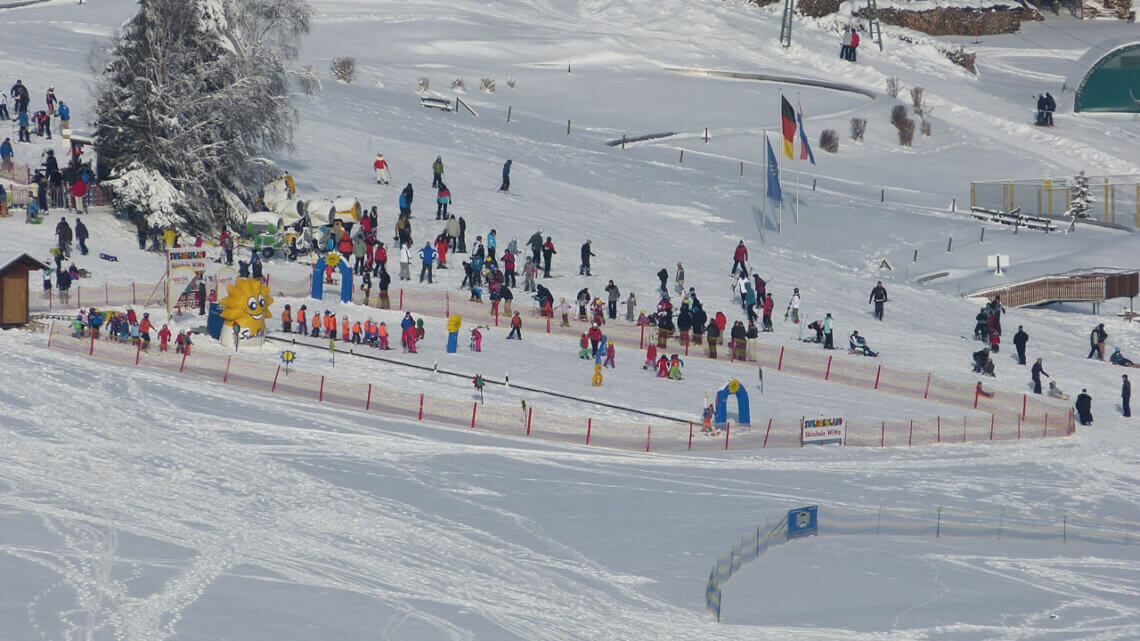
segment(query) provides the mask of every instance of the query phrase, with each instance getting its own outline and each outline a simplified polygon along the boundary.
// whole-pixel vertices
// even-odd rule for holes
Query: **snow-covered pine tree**
[[[295,115],[290,102],[284,60],[296,56],[297,38],[308,29],[311,11],[305,0],[140,0],[138,13],[120,29],[110,60],[102,71],[98,91],[97,150],[111,172],[116,208],[131,216],[156,214],[155,223],[174,222],[193,230],[208,231],[239,220],[263,181],[279,171],[266,154],[291,145]]]
[[[1096,203],[1096,200],[1092,193],[1089,183],[1089,178],[1082,169],[1079,174],[1073,178],[1073,185],[1070,189],[1069,208],[1067,214],[1076,218],[1086,218],[1091,217],[1093,208]]]

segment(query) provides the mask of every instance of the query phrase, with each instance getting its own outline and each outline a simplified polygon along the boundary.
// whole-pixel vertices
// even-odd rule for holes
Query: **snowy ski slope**
[[[1119,417],[1119,368],[1083,359],[1091,325],[1105,321],[1112,345],[1140,355],[1137,330],[1114,316],[1119,300],[1095,318],[1082,309],[1011,310],[1002,325],[1030,331],[1030,351],[1069,393],[1092,392],[1096,422],[1069,439],[876,450],[829,448],[686,455],[623,453],[391,420],[166,374],[124,368],[45,348],[43,335],[4,331],[0,341],[0,637],[7,639],[954,639],[1140,638],[1136,546],[857,537],[802,541],[773,550],[726,585],[722,625],[706,614],[701,594],[713,559],[754,526],[813,501],[852,507],[999,509],[1140,521],[1140,461],[1133,423]],[[990,228],[979,245],[980,224],[949,210],[954,198],[962,210],[970,179],[1140,172],[1135,118],[1058,113],[1054,130],[1030,127],[1030,95],[1059,87],[1089,44],[1135,27],[1054,19],[967,47],[979,53],[977,77],[949,63],[923,36],[906,46],[888,26],[885,52],[861,46],[859,66],[837,60],[840,20],[799,21],[790,50],[777,46],[778,12],[737,2],[509,0],[487,3],[332,0],[314,2],[315,22],[296,65],[313,64],[325,84],[321,95],[299,98],[296,148],[280,158],[306,196],[352,195],[380,208],[382,230],[391,229],[399,187],[413,182],[416,244],[439,232],[430,212],[430,162],[439,154],[469,239],[497,228],[500,247],[542,229],[558,247],[551,290],[569,299],[584,285],[597,296],[610,278],[651,310],[656,270],[681,263],[707,308],[740,318],[726,278],[736,240],[744,237],[781,310],[795,285],[803,292],[806,319],[835,315],[838,342],[853,328],[868,336],[884,365],[972,381],[968,363],[975,306],[957,293],[995,281],[984,267],[987,253],[1011,255],[1008,279],[1099,265],[1137,268],[1140,244],[1134,234],[1088,229],[1048,237]],[[489,329],[483,354],[443,354],[443,319],[430,318],[422,354],[395,357],[581,395],[583,404],[487,388],[496,402],[537,402],[575,415],[602,411],[588,399],[695,417],[705,396],[735,376],[755,388],[755,369],[692,361],[681,383],[652,380],[638,367],[645,354],[623,349],[601,389],[590,386],[591,367],[573,358],[574,345],[526,322],[523,343],[504,343],[505,330]],[[0,78],[29,84],[35,105],[50,83],[82,122],[90,119],[90,55],[136,7],[128,0],[55,1],[0,12]],[[825,127],[840,132],[839,155],[816,150],[818,168],[802,167],[798,226],[789,207],[761,243],[752,208],[761,206],[762,132],[777,132],[780,89],[804,109],[811,143]],[[753,393],[753,415],[833,415],[886,420],[961,410],[765,371],[765,393]],[[93,285],[156,281],[162,259],[136,252],[130,227],[100,211],[87,216],[92,250],[119,256],[119,263],[83,259]],[[895,102],[883,93],[889,75],[927,89],[934,135],[902,151],[886,121]],[[355,366],[346,376],[471,401],[470,383],[388,365]],[[851,83],[876,98],[818,88],[682,75],[666,67],[759,72]],[[19,250],[46,257],[57,212],[38,228],[0,219],[0,256]],[[445,98],[455,77],[478,116],[424,110],[415,91],[420,77]],[[1008,338],[991,386],[1023,394],[1029,376],[1011,360]],[[886,323],[872,320],[865,296],[879,278],[891,291]],[[359,79],[349,86],[326,77],[331,57],[356,56]],[[347,364],[301,351],[299,368],[339,376]],[[377,150],[392,162],[393,187],[375,186],[370,166]],[[618,149],[603,144],[617,137],[669,131],[678,135]],[[578,246],[593,240],[595,278],[577,277]],[[779,321],[765,342],[801,347],[795,327]],[[512,196],[495,193],[502,160],[513,158]],[[852,115],[869,119],[867,139],[858,145],[845,134]],[[456,291],[462,272],[452,269],[421,289]],[[266,269],[275,277],[301,279],[307,269],[273,260]],[[328,297],[321,306],[357,319],[373,313]],[[945,269],[952,274],[924,288],[913,279]],[[36,162],[38,146],[18,148],[18,161]],[[478,92],[481,77],[495,77],[496,93]],[[783,166],[785,195],[795,192],[794,174]],[[277,360],[278,345],[250,358]]]

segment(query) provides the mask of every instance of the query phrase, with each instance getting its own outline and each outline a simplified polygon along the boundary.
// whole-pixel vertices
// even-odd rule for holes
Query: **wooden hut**
[[[48,266],[25,253],[0,259],[0,327],[22,326],[29,321],[29,272],[45,270]]]

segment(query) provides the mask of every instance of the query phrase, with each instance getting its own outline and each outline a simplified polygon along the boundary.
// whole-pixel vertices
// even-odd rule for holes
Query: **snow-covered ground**
[[[1083,358],[1092,324],[1105,322],[1112,346],[1140,354],[1136,329],[1114,316],[1117,300],[1098,318],[1078,309],[1009,311],[1006,336],[1021,323],[1031,335],[1029,350],[1068,392],[1091,391],[1096,423],[1065,440],[880,450],[813,449],[701,455],[635,454],[538,442],[377,417],[49,351],[40,335],[0,334],[0,526],[0,622],[10,639],[288,639],[292,638],[491,639],[703,638],[1130,639],[1140,635],[1135,547],[861,537],[800,542],[773,550],[726,585],[725,625],[705,614],[702,594],[711,561],[752,527],[803,503],[1057,512],[1140,521],[1140,460],[1132,423],[1119,416],[1120,369]],[[740,318],[727,278],[733,246],[742,237],[781,308],[799,286],[808,320],[834,314],[839,342],[853,328],[867,335],[886,366],[969,382],[974,305],[957,294],[998,281],[983,268],[988,253],[1011,255],[1010,279],[1092,265],[1137,268],[1140,244],[1134,234],[1081,227],[1075,234],[1040,235],[982,226],[962,214],[973,179],[1140,172],[1135,118],[1073,113],[1060,85],[1089,44],[1135,27],[1054,19],[965,47],[978,53],[978,76],[953,65],[924,36],[907,45],[887,26],[884,53],[865,43],[855,67],[836,57],[843,20],[797,21],[793,47],[778,47],[778,9],[709,0],[495,2],[320,1],[299,61],[322,71],[324,91],[299,98],[296,149],[280,158],[306,196],[352,195],[381,209],[381,230],[391,229],[400,186],[416,186],[414,236],[419,244],[440,231],[430,212],[430,163],[438,154],[470,239],[496,228],[500,247],[542,229],[558,247],[551,290],[569,299],[584,285],[597,296],[609,279],[651,309],[656,270],[680,263],[708,309]],[[695,418],[704,397],[733,376],[753,382],[754,368],[691,360],[682,383],[652,379],[639,368],[645,355],[622,349],[602,388],[594,388],[572,342],[525,328],[522,344],[490,330],[484,354],[442,354],[442,319],[430,319],[423,352],[391,358],[516,381],[578,396],[582,403],[489,388],[496,401],[546,403],[565,413],[619,416],[589,400]],[[29,84],[35,106],[51,83],[82,124],[90,120],[91,55],[136,6],[125,0],[82,5],[54,0],[1,13],[0,78]],[[780,91],[803,107],[812,144],[825,127],[840,132],[839,154],[815,150],[819,167],[801,166],[799,224],[786,206],[781,234],[770,224],[762,245],[753,210],[761,205],[764,130],[777,142]],[[765,371],[765,394],[753,394],[753,414],[896,420],[964,410]],[[130,226],[98,211],[88,215],[91,284],[154,283],[164,270],[160,256],[138,252]],[[934,135],[905,150],[895,144],[885,78],[926,87]],[[470,400],[470,382],[338,358],[335,376]],[[849,83],[875,95],[680,74],[669,67],[757,72]],[[25,250],[46,258],[58,211],[39,227],[0,219],[0,255]],[[415,89],[421,77],[446,98],[458,77],[477,116],[422,109]],[[1054,130],[1031,127],[1031,94],[1051,90],[1061,105]],[[1026,392],[1027,372],[1002,352],[994,387]],[[330,58],[356,56],[359,79],[349,86],[324,77]],[[865,296],[879,278],[891,291],[885,323],[872,320]],[[393,187],[377,187],[369,167],[377,150],[392,162]],[[578,246],[592,239],[595,278],[576,276]],[[660,131],[679,135],[618,149],[604,141]],[[416,288],[457,292],[461,271],[451,270]],[[275,278],[303,279],[308,269],[276,260],[266,268]],[[329,298],[321,305],[355,319],[383,315]],[[797,332],[777,318],[777,331],[761,341],[799,347]],[[867,140],[854,144],[845,133],[851,116],[868,118]],[[495,193],[504,159],[513,158],[512,196]],[[298,368],[333,374],[324,356],[302,352]],[[17,145],[18,161],[37,163],[42,145]],[[276,361],[280,347],[272,344],[251,358]],[[922,287],[915,278],[940,271],[952,274]],[[784,193],[795,192],[794,172],[784,166]],[[496,93],[478,92],[481,77],[496,79]]]

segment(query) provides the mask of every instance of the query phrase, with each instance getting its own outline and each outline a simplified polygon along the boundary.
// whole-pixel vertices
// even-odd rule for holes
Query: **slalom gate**
[[[78,337],[55,321],[48,330],[48,347],[123,365],[152,368],[299,399],[388,416],[553,441],[642,452],[661,451],[705,451],[803,446],[804,418],[754,420],[750,425],[728,423],[714,432],[703,433],[699,424],[670,421],[625,422],[614,419],[561,415],[539,407],[490,404],[436,397],[358,381],[344,381],[267,362],[259,362],[192,348],[191,353],[160,352],[156,343],[144,350],[141,345],[102,338]],[[1075,432],[1073,412],[1064,410],[1039,417],[975,413],[971,416],[898,421],[846,422],[839,445],[881,447],[1061,437]]]
[[[813,505],[795,509],[748,532],[724,555],[718,555],[710,573],[705,592],[706,609],[720,621],[722,609],[722,586],[746,565],[771,548],[806,536],[900,536],[933,538],[956,537],[1027,540],[1039,542],[1109,544],[1134,544],[1140,542],[1140,523],[1099,517],[1086,517],[1065,513],[1043,514],[1027,514],[1005,509],[993,512],[969,512],[943,507],[924,509],[866,509]]]
[[[960,421],[916,420],[913,432],[894,421],[880,425],[878,442],[868,436],[860,438],[860,445],[915,444],[956,440],[994,440],[1071,434],[1076,428],[1069,409],[1045,401],[1041,396],[990,390],[980,394],[976,385],[937,376],[883,367],[864,357],[821,351],[809,351],[751,340],[740,346],[718,344],[715,348],[687,333],[673,332],[663,336],[656,327],[606,319],[603,329],[608,340],[624,348],[645,349],[650,345],[691,358],[703,358],[730,364],[742,363],[777,372],[956,406],[988,414],[984,426]],[[507,325],[510,314],[505,304],[496,313],[489,302],[473,302],[449,292],[391,290],[386,298],[375,292],[366,297],[358,287],[353,293],[353,302],[373,308],[395,310],[442,318],[459,315],[467,322],[492,326]],[[74,310],[85,307],[141,305],[156,287],[152,282],[117,286],[73,287],[68,305],[61,303],[55,290],[29,293],[31,312]],[[523,331],[579,337],[591,324],[571,313],[565,326],[559,319],[543,315],[536,305],[514,308],[526,314]],[[310,279],[289,280],[266,278],[273,296],[309,298]]]

